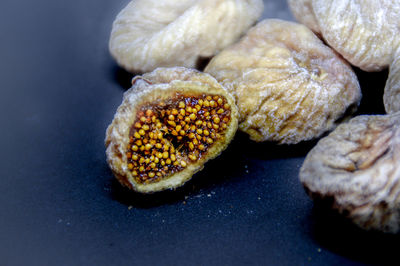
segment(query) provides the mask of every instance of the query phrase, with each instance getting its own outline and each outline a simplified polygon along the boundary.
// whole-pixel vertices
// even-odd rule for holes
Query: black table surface
[[[131,75],[118,68],[108,52],[108,42],[112,21],[129,0],[108,1],[104,0],[60,1],[49,0],[22,1],[2,0],[0,4],[0,124],[0,157],[0,265],[286,265],[353,265],[369,263],[378,264],[396,262],[400,240],[398,236],[361,231],[335,214],[313,204],[304,191],[298,179],[298,172],[308,151],[315,145],[316,141],[289,146],[280,146],[273,143],[255,143],[239,132],[229,148],[182,188],[147,196],[131,192],[123,188],[114,179],[106,163],[104,143],[105,131],[122,99],[122,94],[130,85]],[[360,78],[364,96],[359,113],[383,113],[382,92],[387,73],[366,73],[356,70]],[[293,20],[285,1],[265,1],[264,18],[279,18]]]

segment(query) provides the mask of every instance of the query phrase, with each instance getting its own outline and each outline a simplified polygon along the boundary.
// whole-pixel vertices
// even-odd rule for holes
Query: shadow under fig
[[[113,65],[110,72],[113,80],[118,84],[119,84],[121,88],[125,91],[129,89],[132,85],[131,82],[132,78],[141,73],[137,73],[131,74],[133,73],[128,72],[122,68],[117,65]]]
[[[110,71],[112,79],[123,88],[124,91],[128,90],[132,85],[131,82],[132,78],[143,73],[139,72],[131,73],[127,71],[121,67],[116,64],[112,64]],[[203,71],[211,59],[212,58],[206,57],[199,57],[197,61],[196,60],[196,64],[195,68],[200,71]]]
[[[368,114],[384,114],[386,113],[384,108],[383,99],[384,88],[388,77],[388,69],[380,72],[366,72],[354,67],[353,69],[358,77],[362,92],[362,97],[361,102],[357,111],[355,115]]]
[[[256,142],[249,139],[249,137],[246,133],[238,131],[236,134],[235,141],[232,145],[238,145],[237,150],[242,153],[246,154],[247,158],[254,158],[264,160],[288,159],[290,158],[305,157],[310,150],[314,147],[320,138],[308,141],[304,141],[297,144],[278,144],[274,142]]]
[[[334,253],[353,260],[364,263],[382,265],[392,265],[398,263],[398,253],[400,242],[400,234],[391,234],[374,231],[365,231],[353,224],[343,216],[330,209],[325,205],[316,202],[312,210],[311,214],[308,218],[312,222],[307,222],[312,238],[322,247]]]
[[[136,208],[150,208],[168,204],[173,204],[184,201],[186,197],[193,195],[199,194],[202,190],[209,189],[219,184],[226,182],[232,178],[239,175],[244,170],[241,162],[241,157],[235,156],[237,145],[232,145],[218,157],[207,162],[202,170],[194,175],[193,178],[182,186],[175,189],[158,192],[151,194],[143,194],[132,191],[120,185],[118,181],[114,180],[111,186],[111,196],[118,201],[126,205],[132,206]]]
[[[132,191],[122,186],[115,179],[112,183],[111,188],[111,196],[116,200],[126,205],[138,208],[150,208],[184,201],[186,197],[199,194],[202,190],[207,190],[227,182],[233,182],[233,180],[241,178],[249,178],[245,174],[245,165],[254,158],[261,160],[272,160],[286,158],[301,157],[306,155],[309,150],[314,146],[316,141],[304,143],[292,146],[286,145],[279,145],[272,143],[256,143],[248,139],[246,134],[238,132],[235,138],[228,147],[221,155],[205,164],[203,170],[195,174],[191,180],[181,187],[172,190],[168,190],[151,194],[143,194]]]

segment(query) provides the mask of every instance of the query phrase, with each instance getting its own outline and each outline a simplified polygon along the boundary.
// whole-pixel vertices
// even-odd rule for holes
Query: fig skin
[[[318,35],[320,35],[320,31],[319,26],[312,8],[312,0],[288,0],[287,3],[288,1],[289,8],[296,20],[299,21],[303,24],[310,28],[312,31]]]
[[[400,111],[400,46],[399,46],[390,66],[389,76],[384,90],[384,103],[385,109],[387,113],[394,113]]]
[[[400,167],[399,163],[400,157],[400,112],[384,115],[364,115],[356,117],[338,127],[326,137],[320,140],[316,146],[309,152],[301,168],[299,178],[308,193],[313,199],[332,203],[331,207],[360,227],[367,230],[373,230],[397,234],[400,230]]]
[[[118,14],[113,24],[109,44],[109,49],[112,55],[120,66],[129,72],[136,73],[142,73],[151,71],[158,67],[168,67],[181,66],[195,68],[199,61],[214,55],[223,48],[234,42],[261,16],[263,9],[263,0],[258,0],[133,0]]]
[[[387,67],[391,62],[394,50],[400,40],[400,2],[389,0],[337,0],[333,1],[319,0],[313,0],[313,10],[321,30],[323,38],[327,41],[327,43],[337,51],[352,64],[366,71],[379,71]]]
[[[201,170],[207,161],[216,157],[225,149],[234,136],[237,129],[238,121],[238,113],[232,97],[214,78],[207,74],[199,72],[195,70],[181,67],[173,68],[159,68],[150,73],[134,78],[132,88],[125,92],[122,104],[119,106],[112,122],[107,129],[105,142],[106,148],[107,161],[116,178],[124,185],[133,190],[143,193],[150,193],[163,190],[175,188],[181,186],[193,176],[197,172]],[[214,142],[205,153],[203,157],[194,162],[190,162],[183,170],[164,177],[157,182],[144,183],[138,182],[129,170],[127,153],[129,145],[131,129],[136,120],[138,112],[142,106],[163,100],[173,99],[178,93],[184,95],[197,95],[202,94],[223,96],[227,101],[230,107],[230,120],[227,128],[224,132],[221,138]]]
[[[251,139],[255,141],[273,141],[282,144],[293,144],[319,137],[325,132],[332,130],[346,116],[354,112],[361,98],[361,92],[357,78],[349,65],[331,49],[322,43],[314,33],[306,27],[300,24],[276,19],[268,19],[260,22],[248,31],[246,35],[237,43],[225,49],[211,60],[204,71],[213,76],[234,95],[240,114],[239,129],[249,134]]]
[[[310,28],[317,31],[328,44],[353,65],[358,67],[367,72],[379,71],[388,67],[392,60],[393,55],[400,42],[400,2],[391,0],[308,0],[304,0],[309,8],[299,8],[297,1],[293,1],[289,0],[288,3],[296,19]]]

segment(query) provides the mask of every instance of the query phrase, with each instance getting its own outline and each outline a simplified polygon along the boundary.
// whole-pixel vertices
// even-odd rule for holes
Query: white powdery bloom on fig
[[[258,0],[133,0],[120,12],[114,21],[109,44],[110,51],[120,66],[131,72],[144,72],[151,71],[158,67],[169,67],[176,66],[195,67],[199,60],[213,56],[220,50],[234,42],[261,16],[263,9],[263,1]]]
[[[390,66],[390,70],[388,79],[386,83],[384,94],[384,101],[385,109],[387,113],[392,113],[400,111],[400,44]]]
[[[365,115],[356,117],[348,122],[341,125],[328,136],[320,140],[307,156],[300,171],[300,180],[312,198],[318,200],[328,200],[332,208],[348,218],[355,224],[364,229],[395,233],[400,232],[400,167],[399,163],[400,157],[400,112],[394,114],[369,116]]]
[[[400,1],[386,0],[308,0],[295,1],[288,0],[289,5],[296,19],[321,35],[326,42],[352,64],[366,71],[379,71],[387,67],[391,63],[393,54],[400,42]]]
[[[250,135],[250,138],[256,141],[274,141],[287,144],[293,144],[318,137],[325,132],[332,129],[346,116],[352,113],[356,108],[361,98],[361,93],[357,78],[349,65],[331,49],[322,42],[313,32],[303,25],[282,20],[271,19],[260,22],[248,31],[246,35],[237,43],[227,48],[213,58],[204,71],[210,73],[234,95],[240,114],[240,121],[239,128]]]

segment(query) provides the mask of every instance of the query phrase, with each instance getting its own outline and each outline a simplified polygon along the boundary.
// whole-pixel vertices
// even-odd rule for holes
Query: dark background
[[[315,145],[315,141],[292,146],[278,146],[272,143],[257,144],[249,141],[246,135],[239,133],[228,149],[182,188],[147,196],[140,195],[126,190],[115,181],[105,161],[104,135],[105,131],[122,99],[122,94],[130,85],[131,75],[118,68],[108,53],[108,40],[112,22],[118,12],[127,4],[127,0],[110,1],[102,0],[62,1],[47,0],[27,1],[1,0],[0,5],[0,128],[0,265],[248,265],[330,265],[383,264],[398,261],[399,237],[362,231],[321,207],[315,206],[307,196],[298,180],[298,172],[306,154]],[[382,90],[388,72],[369,74],[356,70],[359,75],[364,95],[359,113],[382,113]],[[266,1],[264,16],[291,19],[285,1]]]

